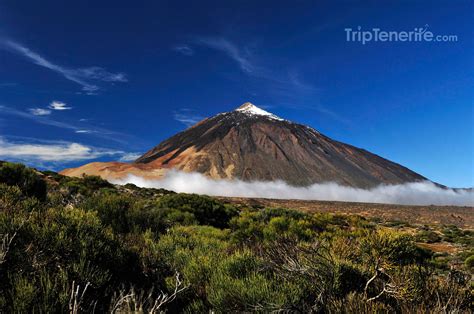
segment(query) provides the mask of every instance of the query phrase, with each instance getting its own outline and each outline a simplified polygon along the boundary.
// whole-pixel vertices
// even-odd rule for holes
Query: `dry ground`
[[[455,225],[463,229],[474,229],[474,207],[446,206],[436,206],[434,205],[428,206],[396,205],[388,204],[364,203],[324,201],[290,200],[268,199],[225,197],[219,197],[223,201],[235,204],[244,204],[253,206],[276,207],[280,207],[294,209],[311,212],[322,212],[346,214],[356,214],[368,218],[376,218],[386,222],[398,221],[413,224],[440,225]]]

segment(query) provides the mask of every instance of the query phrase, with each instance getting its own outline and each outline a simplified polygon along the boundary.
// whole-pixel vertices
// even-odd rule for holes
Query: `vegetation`
[[[41,173],[20,165],[4,163],[0,165],[0,312],[161,312],[208,313],[285,311],[290,312],[402,312],[467,313],[472,310],[473,293],[470,284],[474,263],[471,232],[450,226],[441,226],[437,230],[424,226],[415,232],[406,232],[398,223],[396,228],[357,216],[302,212],[278,208],[256,208],[230,205],[206,196],[179,194],[157,189],[142,189],[132,185],[114,186],[97,177],[67,178],[52,172]],[[425,247],[443,241],[459,248],[457,255],[441,255]]]
[[[35,170],[28,168],[21,164],[9,163],[4,162],[0,162],[0,181],[10,186],[17,186],[22,192],[25,196],[35,197],[40,200],[44,200],[46,196],[46,184],[37,174]]]

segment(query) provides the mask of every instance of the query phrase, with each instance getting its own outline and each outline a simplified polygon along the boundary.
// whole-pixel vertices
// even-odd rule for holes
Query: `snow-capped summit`
[[[265,116],[269,118],[282,121],[283,119],[275,115],[260,108],[249,102],[246,102],[236,109],[234,110],[251,115],[256,115]]]

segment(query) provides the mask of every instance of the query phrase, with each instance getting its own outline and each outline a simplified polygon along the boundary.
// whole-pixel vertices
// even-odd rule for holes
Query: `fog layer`
[[[121,180],[116,180],[112,183],[121,184],[132,183],[140,187],[162,188],[178,192],[205,194],[216,196],[226,196],[283,199],[318,200],[325,200],[382,203],[420,205],[453,205],[474,206],[474,190],[463,190],[443,189],[428,181],[395,185],[382,185],[369,189],[352,188],[334,183],[326,183],[316,184],[306,187],[297,187],[291,186],[282,181],[248,182],[237,180],[215,180],[198,173],[188,173],[172,170],[161,180],[149,180],[138,176],[130,175]]]

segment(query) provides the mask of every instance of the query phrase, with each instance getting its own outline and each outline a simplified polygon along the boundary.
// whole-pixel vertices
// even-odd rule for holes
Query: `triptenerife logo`
[[[426,24],[425,26],[408,31],[387,31],[380,28],[375,28],[364,30],[360,25],[355,29],[345,27],[346,41],[351,42],[359,42],[363,45],[372,42],[458,42],[458,35],[437,35],[428,30],[428,25]]]

